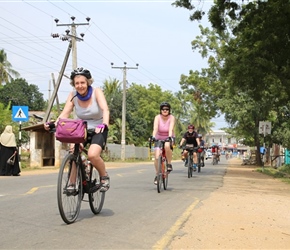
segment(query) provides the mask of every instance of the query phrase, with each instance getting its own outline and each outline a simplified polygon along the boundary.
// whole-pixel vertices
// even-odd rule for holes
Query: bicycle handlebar
[[[155,142],[159,141],[163,143],[168,142],[172,143],[172,137],[168,137],[167,139],[163,140],[157,140],[156,138],[150,137],[149,140],[149,147],[151,150],[152,143]]]
[[[193,150],[203,149],[204,151],[205,147],[203,146],[199,146],[195,147],[189,146],[183,146],[179,148],[181,148],[181,149],[189,151],[195,151]]]

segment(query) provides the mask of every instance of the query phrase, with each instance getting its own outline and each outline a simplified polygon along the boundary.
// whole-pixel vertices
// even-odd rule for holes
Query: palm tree
[[[105,80],[103,83],[103,91],[109,107],[110,111],[110,124],[114,124],[116,119],[119,117],[120,117],[120,108],[122,104],[122,95],[121,84],[118,80],[114,78],[114,79],[109,78],[109,80]]]
[[[6,83],[12,80],[14,80],[13,79],[12,75],[16,77],[19,77],[20,75],[19,73],[11,68],[12,67],[11,63],[7,60],[7,56],[4,50],[0,50],[0,85],[1,87],[2,83]]]
[[[116,78],[112,79],[110,77],[108,81],[107,78],[103,83],[103,87],[104,95],[105,95],[107,99],[108,97],[107,101],[114,97],[115,94],[121,90],[121,83]]]
[[[194,102],[193,105],[194,105],[194,109],[191,112],[191,123],[195,125],[195,127],[198,131],[199,134],[203,134],[204,135],[210,131],[213,124],[212,123],[210,120],[210,118],[207,114],[205,107],[201,104]]]

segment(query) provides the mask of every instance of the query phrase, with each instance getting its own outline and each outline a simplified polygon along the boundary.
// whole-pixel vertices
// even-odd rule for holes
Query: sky
[[[111,63],[114,63],[113,67],[123,67],[125,61],[127,66],[138,69],[127,69],[127,82],[141,84],[147,87],[149,83],[157,84],[164,90],[169,90],[174,93],[180,90],[179,81],[182,74],[188,75],[190,70],[199,70],[207,65],[206,60],[202,59],[199,53],[191,50],[191,42],[199,33],[198,25],[210,26],[206,18],[200,22],[191,22],[189,18],[190,12],[183,8],[177,8],[171,5],[174,1],[126,1],[118,0],[112,1],[108,0],[104,1],[64,1],[26,1],[0,0],[0,49],[4,49],[12,66],[28,83],[37,85],[46,100],[51,96],[53,89],[52,79],[57,80],[68,48],[68,41],[63,41],[59,38],[54,38],[50,35],[57,33],[61,36],[65,36],[67,30],[71,28],[72,21],[71,17],[75,17],[76,30],[78,38],[83,33],[83,41],[78,41],[76,45],[77,66],[86,68],[90,70],[95,81],[94,86],[101,86],[105,80],[112,79],[123,80],[123,73],[121,69],[112,68]],[[58,94],[60,102],[64,102],[67,96],[72,89],[68,79],[64,77],[61,83]],[[193,1],[197,9],[208,10],[214,1]],[[215,129],[227,126],[222,117],[213,120],[216,124]],[[65,75],[69,76],[72,69],[72,55],[70,55],[65,71]],[[54,20],[59,19],[58,25]],[[89,17],[90,21],[85,20]]]

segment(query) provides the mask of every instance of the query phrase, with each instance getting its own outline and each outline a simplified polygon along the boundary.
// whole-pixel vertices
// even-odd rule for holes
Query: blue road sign
[[[16,122],[21,121],[28,121],[29,119],[29,117],[28,106],[12,106],[12,120]]]

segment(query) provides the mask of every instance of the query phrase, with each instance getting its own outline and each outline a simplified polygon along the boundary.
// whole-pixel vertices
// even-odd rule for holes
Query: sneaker
[[[169,172],[173,171],[173,169],[172,164],[167,164],[167,171]]]
[[[195,172],[197,168],[197,165],[195,164],[193,164],[193,171]]]
[[[157,185],[157,176],[155,176],[154,180],[154,184]]]
[[[101,185],[100,192],[106,192],[110,187],[110,178],[108,174],[106,176],[102,176],[100,177]]]
[[[76,188],[75,184],[69,184],[66,189],[66,191],[71,193],[75,191],[76,189]]]

